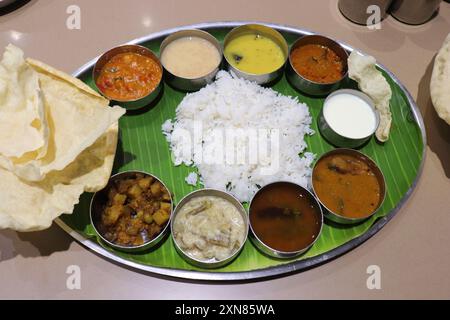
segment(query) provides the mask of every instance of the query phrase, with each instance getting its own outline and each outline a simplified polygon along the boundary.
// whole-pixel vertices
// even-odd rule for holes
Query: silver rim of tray
[[[422,160],[416,177],[410,188],[396,206],[384,217],[376,221],[367,232],[356,238],[351,240],[336,248],[320,255],[292,262],[277,266],[240,272],[224,272],[194,271],[178,269],[156,267],[145,265],[127,260],[113,254],[94,241],[86,238],[59,219],[55,219],[55,223],[80,243],[97,254],[108,259],[116,264],[160,276],[188,279],[214,281],[232,281],[260,279],[290,274],[308,269],[325,263],[334,259],[355,248],[370,238],[380,230],[390,221],[409,198],[415,188],[422,173],[426,155],[426,134],[423,119],[419,109],[411,95],[401,82],[394,74],[381,64],[377,63],[377,66],[384,70],[401,89],[405,95],[411,108],[413,116],[421,131],[423,147]],[[267,23],[255,21],[240,21],[238,22],[215,22],[190,25],[169,29],[132,40],[126,44],[139,44],[161,38],[180,30],[189,29],[201,29],[232,28],[240,25],[252,23],[263,24],[280,31],[300,35],[316,34],[314,32],[284,25]],[[77,77],[93,66],[99,57],[99,56],[90,61],[74,72],[73,76]],[[355,50],[365,54],[342,42],[335,40],[347,50],[351,51]]]

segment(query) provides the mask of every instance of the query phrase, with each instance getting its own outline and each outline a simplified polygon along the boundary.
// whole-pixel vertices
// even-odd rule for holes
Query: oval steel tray
[[[402,169],[392,171],[387,157],[385,167],[393,174],[391,182],[398,192],[396,198],[392,197],[390,207],[385,214],[374,219],[367,230],[330,250],[315,255],[302,257],[298,260],[271,262],[269,266],[247,268],[240,266],[236,268],[230,267],[231,271],[227,269],[212,271],[195,269],[182,264],[182,267],[169,265],[163,266],[156,266],[144,259],[140,260],[132,256],[124,256],[102,245],[95,237],[89,236],[82,229],[74,218],[80,215],[88,214],[83,204],[87,199],[81,199],[81,203],[73,214],[64,216],[55,221],[58,225],[79,242],[99,255],[119,264],[147,272],[172,277],[201,280],[245,280],[271,277],[301,271],[327,262],[339,256],[360,245],[380,230],[387,223],[391,220],[410,196],[416,185],[422,171],[425,157],[426,136],[422,117],[418,108],[410,94],[395,75],[380,64],[376,65],[388,77],[392,87],[396,87],[400,95],[391,105],[400,108],[396,112],[409,123],[417,128],[417,140],[414,145],[416,162],[411,161],[412,173],[407,173],[405,168],[403,174],[406,185],[400,185],[401,177],[393,177],[397,174],[401,174]],[[140,44],[154,46],[153,50],[157,50],[158,44],[168,35],[179,30],[195,28],[207,30],[213,33],[217,31],[222,33],[236,26],[247,23],[259,23],[258,22],[220,22],[196,24],[167,30],[149,35],[129,42],[131,44]],[[309,31],[292,27],[275,24],[263,23],[281,31],[291,44],[298,36],[314,33]],[[73,75],[80,78],[89,84],[89,73],[98,57],[78,69]],[[321,142],[321,149],[315,145],[316,150],[310,150],[319,154],[326,151]],[[397,150],[394,145],[394,150],[397,154],[397,159],[405,158],[404,153]],[[344,43],[340,42],[348,51],[354,51],[352,47]],[[245,244],[249,246],[248,251],[257,250],[249,244]],[[170,94],[170,89],[166,89],[165,94]],[[296,94],[295,91],[290,91],[286,94]],[[380,147],[374,145],[373,150]],[[247,257],[238,257],[239,260]],[[161,170],[158,166],[155,170]],[[165,242],[171,242],[168,238]],[[383,157],[380,161],[384,163]],[[400,182],[396,182],[397,178]]]

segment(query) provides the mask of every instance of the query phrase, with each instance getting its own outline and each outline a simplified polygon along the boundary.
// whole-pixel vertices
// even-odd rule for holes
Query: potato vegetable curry
[[[339,215],[350,218],[363,218],[368,216],[374,212],[379,206],[383,199],[382,188],[378,179],[372,167],[365,158],[346,154],[331,154],[319,160],[314,169],[312,178],[314,190],[321,202],[331,211]]]
[[[168,190],[164,187],[162,183],[151,176],[137,173],[134,178],[126,178],[114,181],[107,192],[107,203],[102,212],[99,224],[99,230],[106,239],[118,245],[129,246],[138,246],[152,240],[158,236],[164,228],[168,222],[170,217],[172,208],[171,197]]]

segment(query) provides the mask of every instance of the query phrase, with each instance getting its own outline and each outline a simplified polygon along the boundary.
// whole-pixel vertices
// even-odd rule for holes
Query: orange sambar
[[[312,179],[314,191],[324,206],[336,214],[349,218],[365,218],[372,214],[379,206],[383,199],[382,188],[376,175],[373,169],[364,158],[346,154],[332,154],[319,160],[314,169]]]

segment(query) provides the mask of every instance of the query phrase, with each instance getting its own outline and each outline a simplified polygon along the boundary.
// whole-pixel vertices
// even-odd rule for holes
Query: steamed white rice
[[[185,179],[186,183],[189,185],[195,186],[197,185],[198,177],[197,173],[193,172],[192,172],[188,174],[188,175]]]
[[[172,151],[172,159],[175,165],[184,164],[197,167],[200,181],[207,188],[214,188],[230,192],[242,202],[248,202],[259,188],[274,181],[291,181],[306,187],[311,173],[311,165],[314,158],[313,154],[305,151],[307,146],[303,137],[314,133],[310,126],[312,120],[307,105],[292,97],[284,96],[269,88],[264,88],[254,83],[244,80],[224,71],[219,71],[216,81],[197,92],[186,95],[176,110],[176,119],[167,121],[161,126]],[[257,152],[252,152],[249,132],[257,132],[258,138],[268,142],[259,146]],[[226,149],[227,134],[231,132],[235,134],[235,143]],[[278,146],[269,143],[271,135],[276,138]],[[194,176],[190,175],[186,180],[187,183],[194,183]],[[223,141],[217,138],[217,132],[223,132]],[[267,155],[259,154],[265,148]],[[241,162],[227,160],[240,158]],[[254,161],[255,153],[258,159]],[[222,147],[223,152],[218,151]]]

